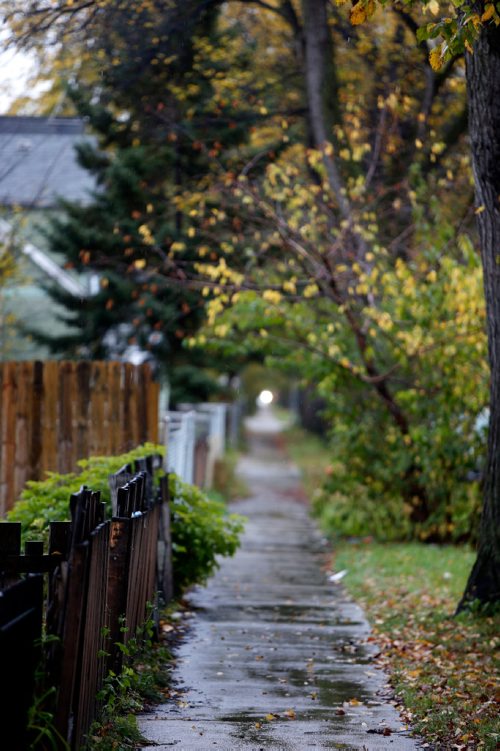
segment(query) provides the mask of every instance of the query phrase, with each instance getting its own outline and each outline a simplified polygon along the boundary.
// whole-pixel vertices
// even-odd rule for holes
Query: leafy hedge
[[[199,488],[184,483],[174,474],[169,479],[172,521],[172,547],[176,586],[179,592],[195,582],[203,582],[217,567],[217,556],[232,556],[237,549],[243,525],[243,517],[227,514],[224,503],[208,498]],[[164,447],[147,443],[133,451],[114,457],[92,457],[78,462],[81,472],[62,474],[50,472],[43,481],[29,481],[19,500],[7,516],[7,520],[22,523],[22,539],[47,539],[51,521],[69,520],[69,497],[84,485],[101,493],[101,500],[106,503],[107,511],[111,516],[111,499],[108,481],[109,476],[136,459],[152,454],[164,453]]]

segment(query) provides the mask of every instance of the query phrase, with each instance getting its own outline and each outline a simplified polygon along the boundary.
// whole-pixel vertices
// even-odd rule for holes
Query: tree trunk
[[[500,28],[488,24],[482,31],[474,47],[474,54],[466,54],[466,71],[469,107],[469,126],[478,215],[478,222],[484,278],[484,286],[486,302],[489,357],[491,373],[490,398],[490,418],[487,461],[484,480],[484,498],[477,560],[470,575],[459,609],[476,599],[484,603],[500,601],[500,201]]]
[[[340,124],[340,112],[338,100],[338,81],[334,58],[334,52],[327,14],[327,0],[303,0],[304,35],[305,45],[305,69],[304,74],[307,93],[310,131],[315,149],[323,149],[328,142],[335,143],[333,124]],[[346,220],[352,219],[349,203],[345,196],[343,182],[335,161],[329,153],[325,152],[323,158],[330,186],[337,200],[341,215]]]

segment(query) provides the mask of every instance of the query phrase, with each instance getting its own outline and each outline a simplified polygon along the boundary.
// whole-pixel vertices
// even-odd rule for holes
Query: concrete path
[[[372,664],[373,647],[365,642],[370,630],[361,610],[347,599],[340,585],[329,583],[323,567],[325,555],[324,543],[309,518],[297,469],[284,459],[279,440],[280,423],[266,410],[247,422],[250,450],[238,468],[252,494],[233,508],[249,518],[241,549],[233,559],[223,561],[221,569],[205,588],[197,588],[189,598],[194,615],[187,636],[179,647],[172,681],[181,694],[151,714],[141,716],[139,727],[156,749],[238,751],[306,751],[310,749],[351,749],[409,751],[420,746],[408,736],[390,699],[385,675]]]

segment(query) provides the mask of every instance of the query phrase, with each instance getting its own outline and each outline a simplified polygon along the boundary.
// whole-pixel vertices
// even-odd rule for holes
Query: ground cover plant
[[[407,541],[399,542],[380,542],[372,535],[361,537],[341,537],[336,534],[330,566],[335,571],[347,570],[341,583],[364,609],[372,627],[371,639],[380,650],[376,661],[389,672],[400,711],[411,726],[435,749],[497,749],[500,741],[499,709],[500,705],[500,615],[474,608],[455,617],[455,609],[476,554],[469,545],[450,546]],[[307,434],[297,425],[286,432],[287,448],[292,458],[302,468],[305,488],[310,498],[322,497],[321,483],[332,471],[331,450],[325,440]],[[346,529],[351,528],[349,514],[356,519],[356,503],[344,505]],[[330,520],[320,513],[319,521],[327,524],[324,531],[331,532]]]
[[[172,656],[168,648],[166,622],[173,609],[172,605],[161,613],[159,638],[154,637],[155,628],[153,619],[149,617],[138,633],[123,646],[124,667],[119,675],[110,670],[100,695],[102,709],[99,717],[90,729],[86,746],[87,751],[105,751],[135,749],[145,744],[145,739],[138,728],[137,714],[148,706],[162,701],[167,691],[169,669],[172,663]]]

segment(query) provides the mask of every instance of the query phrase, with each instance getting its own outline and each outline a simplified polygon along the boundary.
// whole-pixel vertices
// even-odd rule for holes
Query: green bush
[[[198,488],[182,482],[173,474],[169,479],[172,520],[172,543],[176,588],[179,593],[191,584],[204,581],[217,567],[217,556],[233,555],[237,548],[242,527],[242,518],[227,514],[224,503],[209,498]],[[100,491],[102,500],[106,504],[108,515],[111,515],[111,500],[108,482],[109,476],[135,459],[155,453],[164,453],[164,447],[146,444],[128,453],[113,457],[93,457],[77,462],[82,472],[66,474],[48,473],[44,481],[29,481],[19,500],[8,514],[7,521],[21,522],[23,540],[36,538],[47,540],[50,521],[63,521],[70,519],[69,502],[70,495],[78,491],[83,484],[95,491]]]
[[[314,513],[318,518],[321,526],[331,537],[364,538],[373,536],[378,540],[391,541],[409,539],[411,535],[411,525],[401,499],[386,496],[377,503],[367,494],[365,488],[361,485],[350,495],[337,491],[331,493],[326,490],[318,491],[313,498],[313,507]]]
[[[180,592],[192,583],[205,581],[213,572],[217,565],[217,556],[232,556],[238,547],[240,533],[243,527],[243,518],[234,514],[228,515],[224,503],[209,497],[199,488],[182,482],[176,475],[170,475],[169,482],[171,500],[173,564],[176,589]]]
[[[48,471],[46,479],[39,481],[29,481],[16,504],[7,515],[7,521],[21,522],[23,540],[35,538],[47,540],[50,521],[64,521],[70,519],[69,499],[71,494],[78,492],[83,484],[101,493],[101,500],[105,502],[108,514],[111,515],[111,499],[108,481],[110,476],[126,464],[130,463],[139,458],[153,454],[164,454],[165,447],[147,443],[123,455],[108,457],[98,456],[78,461],[81,471],[77,473],[60,474]]]

